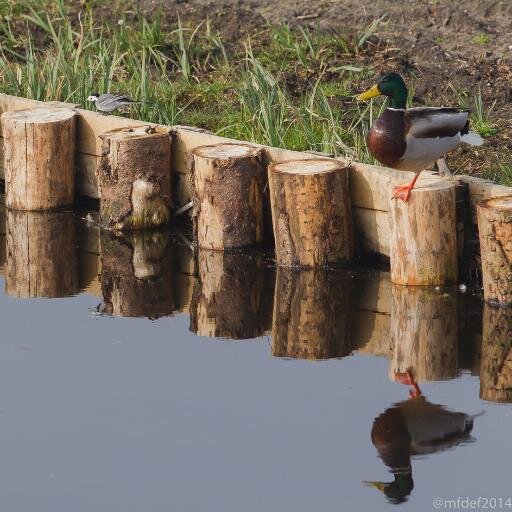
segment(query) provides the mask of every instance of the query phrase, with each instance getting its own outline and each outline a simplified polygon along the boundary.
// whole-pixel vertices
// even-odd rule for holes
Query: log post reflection
[[[485,302],[483,314],[483,330],[482,353],[480,375],[480,398],[491,401],[500,402],[512,402],[512,307],[493,307]]]
[[[305,359],[323,359],[343,357],[350,354],[351,293],[351,281],[349,273],[345,270],[339,269],[330,270],[319,268],[304,270],[280,267],[277,271],[274,302],[272,333],[272,354],[277,357],[287,357]]]
[[[171,314],[173,310],[172,279],[172,265],[170,241],[169,233],[163,231],[141,232],[136,232],[120,237],[115,237],[109,233],[102,231],[100,238],[100,247],[102,267],[101,274],[101,284],[104,301],[103,311],[108,314],[125,317],[138,317],[143,316],[154,318]]]
[[[268,327],[270,313],[272,306],[272,294],[267,292],[268,288],[265,284],[265,280],[271,278],[271,274],[264,268],[262,256],[244,253],[234,253],[199,249],[196,258],[196,278],[190,310],[190,330],[201,336],[237,339],[248,339],[262,336]]]
[[[7,210],[6,215],[7,228],[6,241],[6,265],[5,288],[6,294],[19,298],[40,297],[63,297],[77,293],[79,288],[76,247],[75,228],[75,222],[72,214],[59,212],[50,213]]]
[[[390,333],[393,353],[390,365],[390,378],[395,380],[396,375],[405,373],[408,369],[412,369],[418,381],[430,381],[451,379],[457,376],[457,309],[456,296],[424,287],[407,287],[393,284],[392,291],[392,301]]]

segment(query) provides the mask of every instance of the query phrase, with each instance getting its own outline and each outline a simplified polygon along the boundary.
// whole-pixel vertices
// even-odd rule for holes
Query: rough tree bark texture
[[[168,128],[140,126],[142,127],[116,129],[102,135],[102,152],[98,168],[99,183],[101,199],[100,208],[100,217],[103,225],[114,231],[127,231],[157,227],[168,223],[170,219],[171,175],[171,139]]]
[[[265,171],[262,165],[262,149],[253,146],[241,144],[219,144],[211,146],[201,146],[194,149],[191,153],[188,160],[194,208],[193,217],[195,238],[199,247],[206,249],[221,250],[254,245],[263,241],[263,191],[266,181]]]
[[[116,237],[102,230],[100,239],[101,269],[101,286],[104,299],[103,312],[114,316],[129,317],[141,317],[156,318],[172,314],[174,307],[173,301],[172,270],[172,258],[169,233],[160,231],[138,232],[121,237]]]
[[[483,319],[483,331],[482,352],[480,374],[480,398],[497,402],[512,402],[512,308],[494,307],[488,304],[484,304]]]
[[[500,198],[490,199],[477,204],[478,225],[479,233],[484,295],[485,300],[493,304],[512,305],[512,195]]]
[[[40,297],[63,297],[77,293],[79,289],[75,231],[75,223],[71,213],[57,213],[27,212],[15,210],[7,210],[7,233],[6,238],[7,254],[5,278],[5,291],[9,295],[21,298]]]
[[[248,339],[262,336],[269,326],[272,308],[272,290],[265,283],[269,276],[260,257],[255,257],[245,254],[207,250],[199,250],[197,254],[197,276],[190,308],[190,331],[202,336],[236,339]]]
[[[457,376],[457,303],[455,295],[437,292],[431,288],[415,287],[408,287],[392,285],[392,302],[390,332],[391,342],[393,353],[390,362],[390,378],[394,380],[395,372],[402,373],[411,368],[417,381],[430,381],[451,379]]]
[[[50,210],[72,205],[74,200],[75,180],[74,164],[75,148],[75,112],[69,109],[57,108],[40,108],[3,113],[1,117],[2,129],[4,139],[5,167],[6,206],[20,210]]]
[[[268,171],[277,264],[281,266],[290,266],[313,267],[351,260],[354,253],[353,228],[348,186],[348,168],[338,162],[330,160],[314,159],[313,160],[293,161],[271,164]]]
[[[396,284],[409,285],[443,285],[456,283],[458,278],[457,239],[455,188],[453,184],[445,182],[437,182],[415,188],[406,204],[399,200],[390,200],[390,253],[391,281]]]
[[[339,358],[349,355],[351,350],[350,337],[351,325],[351,279],[349,273],[340,269],[329,270],[320,268],[303,270],[281,267],[277,271],[275,290],[272,332],[272,354],[277,357],[287,357],[303,359],[318,359]]]

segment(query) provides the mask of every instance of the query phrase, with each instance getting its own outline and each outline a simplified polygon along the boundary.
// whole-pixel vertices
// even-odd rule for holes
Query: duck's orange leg
[[[411,397],[415,398],[420,397],[422,393],[416,381],[415,380],[411,369],[408,369],[405,373],[395,372],[395,381],[396,381],[402,384],[410,386],[409,393]]]
[[[392,199],[401,199],[405,203],[409,198],[410,192],[413,188],[418,178],[420,173],[418,173],[410,183],[406,185],[394,187],[393,192]]]

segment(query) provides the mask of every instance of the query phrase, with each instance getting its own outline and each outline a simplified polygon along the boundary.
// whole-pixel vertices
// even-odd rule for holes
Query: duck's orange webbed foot
[[[394,187],[393,192],[392,199],[400,199],[404,202],[407,202],[409,198],[411,190],[413,189],[418,178],[421,173],[417,173],[413,180],[408,184],[400,186]]]
[[[398,372],[395,372],[395,381],[400,383],[406,385],[410,386],[409,393],[412,398],[421,397],[422,393],[416,381],[415,380],[411,370],[409,368],[407,371],[402,373]]]
[[[393,192],[392,199],[399,199],[403,201],[403,202],[407,202],[409,198],[412,187],[410,184],[394,187]]]

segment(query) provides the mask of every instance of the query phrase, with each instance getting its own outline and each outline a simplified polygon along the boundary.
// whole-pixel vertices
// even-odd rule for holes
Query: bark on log
[[[100,217],[103,225],[114,231],[127,231],[158,227],[167,224],[170,219],[171,175],[171,140],[168,128],[140,126],[141,127],[115,129],[100,136],[103,142],[98,171],[101,200],[100,207]]]
[[[50,210],[72,205],[74,200],[75,178],[74,166],[75,144],[75,112],[69,109],[59,108],[39,108],[5,113],[1,117],[5,155],[5,172],[6,206],[20,210]]]
[[[102,311],[107,314],[124,317],[141,317],[156,318],[172,314],[174,308],[173,299],[172,272],[172,254],[169,233],[160,231],[144,232],[137,232],[121,237],[116,237],[102,230],[100,239],[101,265],[101,284],[104,301]]]
[[[7,254],[5,282],[5,288],[6,294],[20,298],[41,297],[63,297],[77,293],[79,289],[75,231],[75,222],[71,213],[59,213],[27,212],[15,210],[7,210],[7,234],[6,238]]]
[[[211,146],[199,146],[191,152],[188,163],[193,194],[193,211],[194,233],[198,246],[205,249],[222,250],[254,245],[263,241],[263,191],[265,187],[266,177],[262,162],[262,149],[253,146],[242,144],[219,144]]]
[[[512,308],[494,307],[488,304],[484,304],[483,319],[483,336],[480,375],[480,398],[486,400],[497,402],[512,402]]]
[[[390,330],[393,353],[390,362],[390,377],[393,381],[396,373],[402,373],[411,368],[417,381],[428,381],[445,380],[455,378],[457,374],[457,304],[455,295],[437,292],[431,288],[415,287],[406,287],[394,285],[392,289],[392,305]]]
[[[272,333],[272,354],[277,357],[286,357],[315,360],[320,359],[339,358],[349,355],[351,350],[350,337],[351,311],[351,279],[349,273],[341,269],[330,270],[319,268],[304,270],[280,267],[277,271],[274,302]]]
[[[354,254],[353,228],[348,187],[348,168],[337,161],[322,159],[291,161],[269,165],[269,183],[275,242],[277,265],[284,266],[314,267],[351,260]]]
[[[497,305],[512,305],[512,196],[490,199],[477,203],[477,210],[484,295],[485,301]]]
[[[408,201],[390,200],[390,253],[391,281],[396,284],[409,285],[443,285],[456,283],[458,278],[457,241],[456,207],[455,200],[455,185],[445,182],[436,182],[415,188]]]
[[[205,250],[199,250],[196,258],[197,276],[190,308],[190,330],[200,336],[236,339],[249,339],[262,336],[268,327],[272,309],[272,293],[266,293],[268,289],[265,285],[268,275],[260,256]]]

